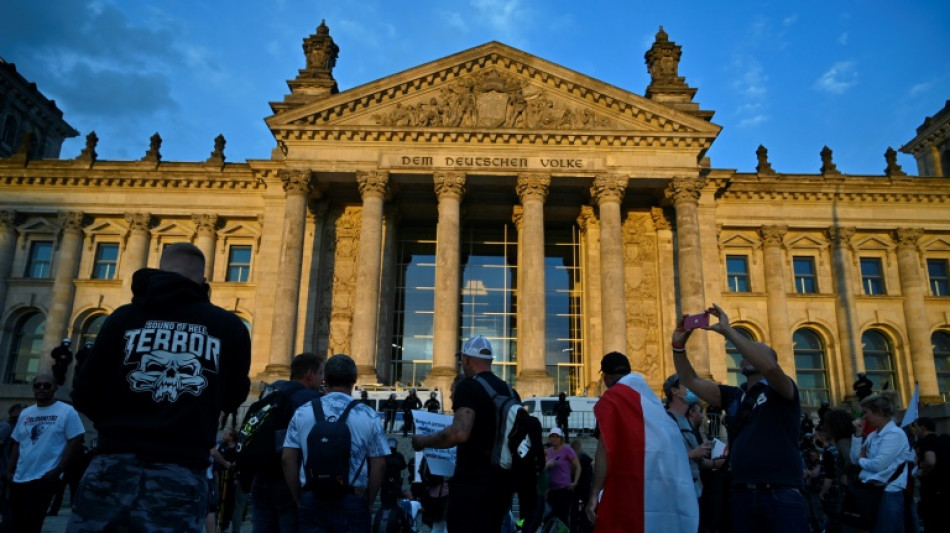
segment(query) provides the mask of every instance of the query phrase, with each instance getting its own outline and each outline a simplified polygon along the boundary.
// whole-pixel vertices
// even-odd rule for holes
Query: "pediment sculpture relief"
[[[438,127],[585,130],[611,128],[612,121],[587,108],[566,105],[551,98],[544,90],[514,76],[492,69],[469,77],[456,80],[440,90],[439,96],[408,105],[397,103],[392,110],[385,114],[373,115],[379,125],[401,127]]]

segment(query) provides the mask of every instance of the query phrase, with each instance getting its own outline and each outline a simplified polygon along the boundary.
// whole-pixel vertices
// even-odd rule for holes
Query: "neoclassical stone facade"
[[[891,157],[884,175],[849,175],[836,170],[830,148],[816,155],[817,174],[788,174],[772,169],[763,146],[755,173],[712,168],[705,154],[721,130],[677,71],[681,50],[661,29],[645,58],[652,82],[642,97],[496,42],[486,44],[340,93],[332,74],[339,49],[324,23],[303,44],[307,62],[267,121],[278,145],[271,159],[227,163],[221,137],[205,162],[164,162],[158,134],[139,161],[99,161],[92,134],[76,159],[0,159],[0,360],[5,398],[29,395],[24,382],[51,362],[47,354],[63,338],[92,339],[103,318],[131,298],[130,275],[142,266],[156,266],[164,244],[190,240],[206,253],[212,300],[242,317],[253,334],[253,377],[262,382],[287,375],[292,354],[305,350],[353,355],[364,383],[447,386],[457,372],[456,353],[465,337],[484,333],[496,346],[496,369],[527,395],[599,393],[599,357],[610,351],[623,351],[656,388],[673,369],[668,339],[677,317],[719,303],[748,335],[774,346],[786,371],[798,380],[807,404],[847,400],[855,374],[864,370],[909,398],[916,382],[928,403],[950,393],[950,300],[946,292],[950,242],[950,182],[945,178],[908,176]],[[690,340],[690,355],[700,373],[723,382],[737,380],[737,360],[717,336],[697,335]]]

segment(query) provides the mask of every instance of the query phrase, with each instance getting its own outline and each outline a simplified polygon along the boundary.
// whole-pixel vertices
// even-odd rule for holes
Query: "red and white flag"
[[[603,394],[595,406],[594,411],[608,457],[608,473],[598,507],[594,533],[674,533],[697,531],[699,518],[698,503],[682,435],[676,424],[666,413],[661,402],[640,374],[632,373],[623,377]]]

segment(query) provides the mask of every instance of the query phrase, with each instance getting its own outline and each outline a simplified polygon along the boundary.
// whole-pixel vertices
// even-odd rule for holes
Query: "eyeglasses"
[[[50,390],[53,388],[53,384],[49,382],[38,382],[33,384],[34,391],[35,390]]]

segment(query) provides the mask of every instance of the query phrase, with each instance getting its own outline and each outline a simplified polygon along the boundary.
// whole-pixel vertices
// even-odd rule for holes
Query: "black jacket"
[[[210,449],[214,446],[219,411],[236,411],[249,392],[250,340],[248,330],[236,315],[210,303],[207,286],[198,285],[177,273],[142,268],[133,275],[133,303],[118,308],[106,321],[96,339],[91,356],[85,363],[72,394],[75,407],[93,421],[99,433],[97,453],[136,453],[146,461],[171,462],[198,468],[207,467]]]

